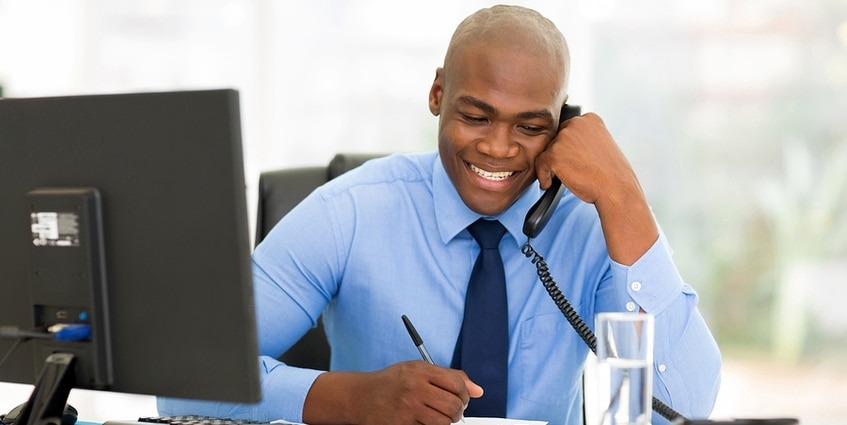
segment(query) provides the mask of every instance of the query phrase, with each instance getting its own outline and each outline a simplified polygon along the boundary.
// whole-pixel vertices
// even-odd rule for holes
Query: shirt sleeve
[[[720,385],[721,356],[717,345],[697,307],[698,296],[694,289],[684,282],[672,260],[672,254],[664,234],[660,234],[659,238],[644,255],[630,267],[612,261],[613,301],[599,307],[599,311],[635,311],[642,309],[655,317],[654,372],[653,392],[655,396],[688,418],[707,418],[714,405]],[[655,413],[652,424],[667,424],[667,420]]]
[[[160,415],[202,415],[223,418],[248,419],[262,421],[272,421],[280,419],[296,423],[302,422],[302,409],[306,394],[314,381],[322,371],[289,367],[272,358],[264,356],[260,358],[260,374],[262,381],[263,396],[261,402],[254,404],[232,403],[157,397],[157,408]]]

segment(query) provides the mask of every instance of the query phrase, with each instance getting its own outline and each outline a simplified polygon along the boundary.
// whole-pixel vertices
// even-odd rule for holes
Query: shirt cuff
[[[303,408],[307,394],[315,380],[324,371],[291,367],[269,357],[261,357],[260,362],[266,373],[263,379],[262,388],[263,394],[261,404],[263,408],[256,412],[261,420],[272,421],[282,419],[290,422],[301,423]]]
[[[664,234],[661,232],[656,242],[631,266],[626,266],[611,260],[613,275],[620,305],[616,306],[621,311],[638,311],[639,308],[655,316],[661,313],[683,290],[684,282],[672,260],[672,253]]]

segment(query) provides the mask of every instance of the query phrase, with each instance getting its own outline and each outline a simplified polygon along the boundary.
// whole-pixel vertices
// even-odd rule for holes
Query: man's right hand
[[[303,421],[309,424],[359,424],[366,425],[389,424],[393,425],[416,424],[448,425],[460,420],[470,398],[482,397],[483,390],[469,379],[464,372],[439,366],[430,365],[422,361],[409,361],[396,364],[379,371],[367,373],[357,372],[327,372],[317,378],[308,393],[303,409]]]

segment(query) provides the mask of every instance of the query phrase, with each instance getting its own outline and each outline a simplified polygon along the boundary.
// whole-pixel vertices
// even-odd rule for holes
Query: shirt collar
[[[472,223],[482,217],[497,219],[502,223],[519,247],[527,240],[522,230],[525,217],[532,204],[540,198],[542,192],[537,183],[533,183],[512,205],[499,215],[489,217],[478,214],[467,207],[460,197],[445,170],[439,154],[437,155],[433,164],[433,198],[436,220],[442,241],[446,244],[464,230]]]

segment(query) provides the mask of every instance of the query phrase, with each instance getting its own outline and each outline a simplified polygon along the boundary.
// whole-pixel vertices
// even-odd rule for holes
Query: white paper
[[[549,422],[543,421],[539,421],[519,420],[499,418],[484,418],[466,417],[463,422],[457,422],[456,425],[545,425]],[[280,419],[272,421],[272,423],[282,425],[307,425],[305,424],[297,424]]]
[[[464,417],[464,425],[546,425],[547,421],[538,421],[522,420],[498,418],[488,418]],[[456,425],[463,425],[462,421],[456,423]]]

